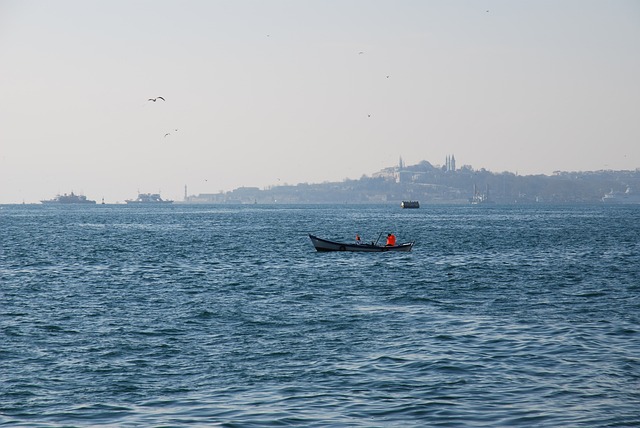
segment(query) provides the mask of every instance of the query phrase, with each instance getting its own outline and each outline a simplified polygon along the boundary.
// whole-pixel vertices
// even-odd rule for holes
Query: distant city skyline
[[[536,177],[541,175],[548,176],[562,175],[574,173],[588,173],[592,172],[598,174],[609,171],[614,174],[620,172],[627,174],[637,173],[640,169],[630,170],[565,171],[560,169],[552,174],[531,174],[523,175],[515,171],[491,171],[484,168],[474,168],[473,165],[466,164],[458,166],[456,164],[455,155],[447,155],[444,163],[432,162],[426,159],[412,164],[407,164],[402,157],[394,164],[356,178],[347,178],[335,181],[323,180],[315,182],[307,182],[291,183],[281,182],[272,185],[260,186],[245,185],[230,189],[222,189],[210,192],[199,192],[200,195],[215,195],[216,203],[226,199],[229,193],[234,193],[238,191],[255,189],[262,190],[273,190],[278,188],[297,187],[301,185],[315,186],[330,183],[341,183],[351,181],[357,181],[363,177],[373,178],[378,177],[390,178],[394,181],[400,182],[403,170],[408,171],[421,166],[423,162],[427,162],[433,167],[447,173],[461,172],[466,176],[470,170],[478,173],[485,172],[499,175],[504,173],[522,176]],[[129,195],[123,200],[107,200],[103,197],[97,196],[90,193],[88,198],[86,193],[72,190],[57,193],[36,201],[4,202],[0,204],[44,203],[61,196],[65,198],[75,195],[81,198],[89,199],[93,202],[105,204],[124,204],[141,197],[151,196],[166,200],[201,202],[198,196],[190,191],[188,185],[183,185],[181,197],[168,198],[159,190],[151,193],[140,190]],[[413,177],[410,171],[406,177]]]
[[[592,1],[523,1],[489,0],[485,3],[411,0],[240,1],[84,1],[0,0],[0,118],[0,203],[32,203],[71,191],[111,202],[134,198],[138,192],[160,193],[168,199],[182,199],[185,183],[193,193],[214,193],[244,186],[259,187],[356,179],[396,164],[400,156],[409,165],[425,160],[446,167],[450,155],[455,154],[455,169],[467,165],[495,172],[509,171],[523,175],[548,174],[558,171],[634,170],[640,166],[640,78],[640,3],[632,0]]]

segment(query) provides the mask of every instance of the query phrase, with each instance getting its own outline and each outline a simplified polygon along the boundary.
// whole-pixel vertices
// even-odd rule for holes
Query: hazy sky
[[[36,202],[71,190],[98,201],[121,202],[142,192],[162,192],[163,197],[181,200],[186,184],[190,194],[211,193],[237,188],[356,179],[397,163],[400,155],[408,165],[424,160],[443,165],[447,154],[454,154],[458,163],[497,172],[510,171],[525,175],[565,170],[634,169],[640,166],[640,0],[587,1],[321,0],[190,1],[82,0],[0,0],[0,203]],[[167,101],[148,101],[160,95]]]

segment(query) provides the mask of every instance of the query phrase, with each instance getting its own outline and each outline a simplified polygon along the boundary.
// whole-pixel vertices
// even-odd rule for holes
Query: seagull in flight
[[[158,100],[156,99],[161,99],[162,101],[166,101],[163,97],[159,96],[155,98],[149,98],[148,101],[152,101],[155,102]]]
[[[164,138],[165,138],[170,135],[171,135],[171,132],[168,132],[164,134]],[[177,129],[173,130],[177,132],[179,130]]]

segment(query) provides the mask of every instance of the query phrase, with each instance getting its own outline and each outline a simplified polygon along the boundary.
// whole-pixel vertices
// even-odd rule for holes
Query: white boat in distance
[[[625,192],[621,192],[612,190],[608,193],[603,196],[602,202],[608,204],[640,204],[640,194],[632,191],[630,187],[627,187]]]

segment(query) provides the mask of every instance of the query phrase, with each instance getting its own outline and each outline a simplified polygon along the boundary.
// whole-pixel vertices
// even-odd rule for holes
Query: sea
[[[397,205],[175,205],[163,206],[94,205],[88,206],[0,205],[0,426],[23,427],[640,427],[640,205],[536,205],[518,206],[424,205],[419,209],[402,209]],[[415,241],[412,253],[320,253],[315,251],[307,234],[352,243],[357,232],[365,242],[381,241],[392,231],[400,242]]]

